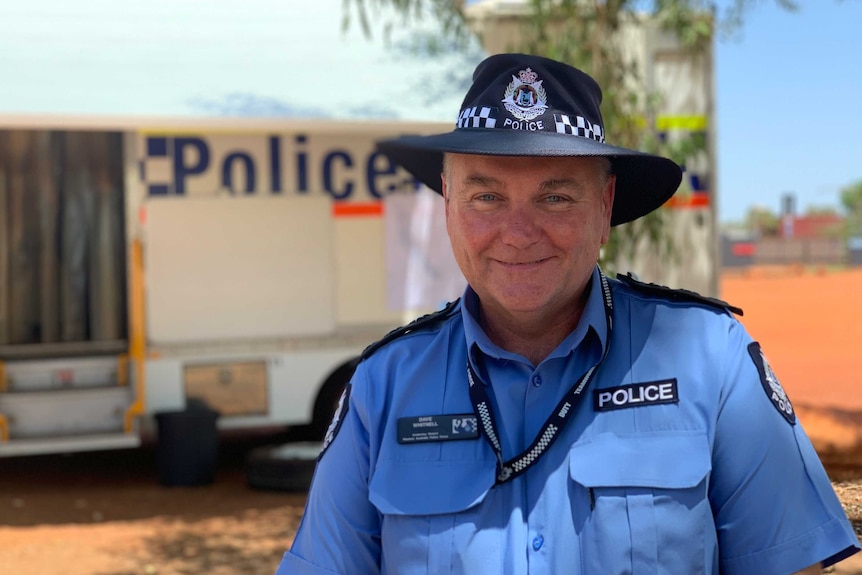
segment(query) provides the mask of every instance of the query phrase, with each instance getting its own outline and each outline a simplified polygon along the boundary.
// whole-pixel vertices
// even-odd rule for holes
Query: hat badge
[[[512,82],[508,84],[502,101],[507,111],[515,117],[521,120],[531,120],[545,113],[547,106],[547,96],[542,84],[542,80],[538,80],[538,75],[529,68],[519,71],[518,76],[512,76]]]

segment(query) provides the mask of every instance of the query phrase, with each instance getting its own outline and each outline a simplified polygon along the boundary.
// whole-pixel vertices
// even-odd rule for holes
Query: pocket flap
[[[611,433],[602,433],[589,440],[573,445],[570,451],[570,475],[573,480],[586,487],[650,487],[672,489],[690,488],[698,485],[711,470],[711,458],[708,440],[704,432],[677,431],[673,432],[648,432],[631,435],[619,435]]]
[[[428,515],[454,513],[466,510],[480,503],[494,484],[496,468],[493,461],[411,461],[379,460],[369,485],[369,499],[381,513],[393,515]]]

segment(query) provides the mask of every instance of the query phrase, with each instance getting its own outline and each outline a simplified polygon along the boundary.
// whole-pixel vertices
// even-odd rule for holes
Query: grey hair
[[[451,189],[451,153],[443,153],[442,170],[442,174],[446,184],[447,188]],[[446,199],[448,202],[448,197]]]
[[[599,172],[600,189],[604,189],[610,177],[613,173],[613,167],[611,159],[608,157],[600,156],[596,156]]]

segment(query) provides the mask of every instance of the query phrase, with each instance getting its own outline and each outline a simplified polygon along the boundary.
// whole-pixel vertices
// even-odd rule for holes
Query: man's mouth
[[[549,260],[551,258],[542,258],[533,260],[525,261],[516,261],[496,260],[499,264],[509,267],[523,267],[535,265],[543,263]]]

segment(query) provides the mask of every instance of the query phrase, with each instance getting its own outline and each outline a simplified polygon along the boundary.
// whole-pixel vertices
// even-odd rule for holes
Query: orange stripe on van
[[[383,215],[383,202],[354,203],[350,203],[336,202],[333,207],[333,217],[358,217],[379,216]]]
[[[666,207],[681,209],[688,208],[698,208],[707,207],[710,205],[709,194],[705,193],[690,193],[692,194],[673,195],[665,204]]]

